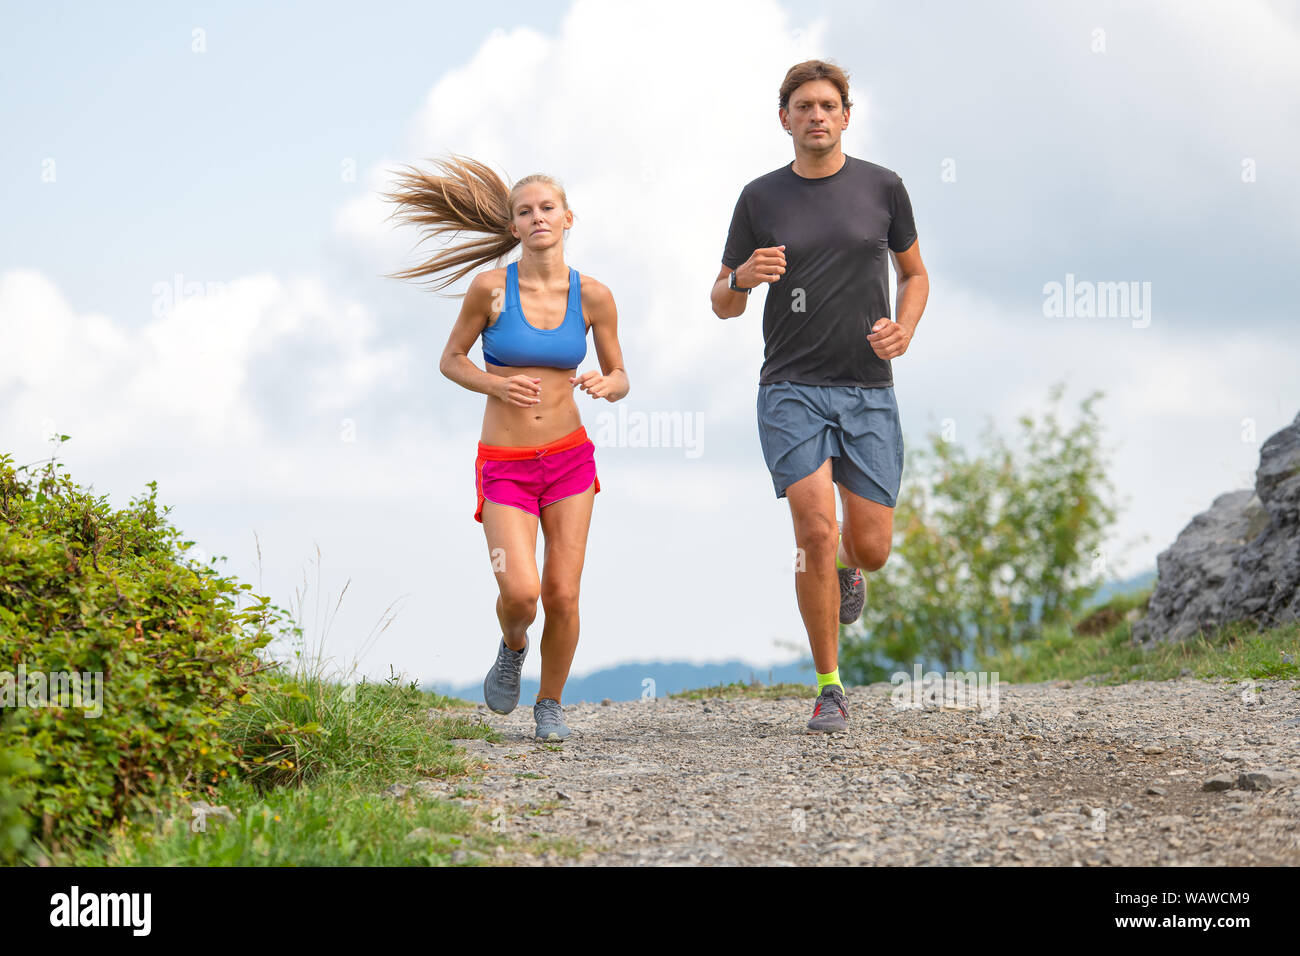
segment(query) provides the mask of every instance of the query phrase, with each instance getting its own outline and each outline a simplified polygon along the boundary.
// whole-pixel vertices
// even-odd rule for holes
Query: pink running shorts
[[[538,447],[486,445],[480,442],[475,466],[477,501],[475,520],[482,523],[482,512],[485,501],[511,506],[540,517],[540,509],[557,501],[583,492],[594,483],[596,494],[601,490],[594,462],[594,445],[588,438],[583,426],[563,437]]]

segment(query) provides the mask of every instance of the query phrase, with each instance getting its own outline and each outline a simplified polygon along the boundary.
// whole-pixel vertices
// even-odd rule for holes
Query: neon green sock
[[[838,685],[842,691],[844,689],[840,679],[838,667],[831,672],[825,674],[817,673],[817,686],[819,695],[824,687],[831,684]]]
[[[842,535],[837,536],[836,561],[836,569],[844,569],[849,567],[841,562],[838,556],[839,554],[840,543],[842,540]]]

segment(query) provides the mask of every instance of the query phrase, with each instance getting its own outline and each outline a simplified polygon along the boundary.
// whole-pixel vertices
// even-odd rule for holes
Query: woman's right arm
[[[500,399],[520,407],[531,407],[539,402],[540,380],[521,375],[507,377],[496,375],[479,368],[468,356],[469,351],[487,326],[494,297],[499,291],[493,289],[487,273],[480,273],[472,280],[440,361],[439,369],[444,376],[466,389]]]

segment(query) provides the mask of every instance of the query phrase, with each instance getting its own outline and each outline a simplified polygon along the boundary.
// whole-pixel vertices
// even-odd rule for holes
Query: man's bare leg
[[[844,517],[838,555],[839,561],[846,566],[859,568],[867,572],[879,570],[884,564],[891,550],[894,509],[851,492],[842,485],[837,485],[842,505]]]
[[[796,573],[796,594],[817,673],[825,674],[838,668],[838,617],[840,594],[835,565],[837,531],[834,484],[831,477],[831,460],[827,459],[816,471],[785,488],[790,507],[797,546],[803,555],[802,571]]]

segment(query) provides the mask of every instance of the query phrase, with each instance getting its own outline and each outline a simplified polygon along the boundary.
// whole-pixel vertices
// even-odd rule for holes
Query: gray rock
[[[1202,787],[1202,791],[1209,791],[1213,792],[1229,790],[1237,785],[1237,775],[1224,773],[1216,775],[1205,780]]]
[[[1220,592],[1233,571],[1233,562],[1253,530],[1256,535],[1267,522],[1267,516],[1253,490],[1223,493],[1214,499],[1210,508],[1194,517],[1171,546],[1157,556],[1157,585],[1150,599],[1146,616],[1132,626],[1132,641],[1148,647],[1156,643],[1183,641],[1203,631],[1211,631],[1223,622]]]
[[[1300,772],[1282,768],[1269,768],[1262,770],[1241,773],[1238,778],[1238,786],[1244,790],[1266,790],[1300,785]]]
[[[423,779],[416,782],[411,788],[417,796],[428,799],[444,796],[451,792],[451,784],[427,779]],[[394,796],[400,796],[404,794],[395,793]],[[397,787],[402,785],[393,785]]]
[[[1251,751],[1228,750],[1222,753],[1222,759],[1231,762],[1243,762],[1257,760],[1259,757],[1258,753]]]
[[[1147,615],[1133,625],[1132,642],[1148,647],[1158,643],[1184,640],[1202,631],[1211,632],[1228,622],[1248,620],[1267,628],[1300,619],[1300,417],[1270,437],[1262,446],[1254,490],[1231,491],[1215,498],[1210,509],[1194,517],[1171,547],[1157,557],[1158,582],[1149,603]]]
[[[497,746],[488,741],[481,738],[466,738],[464,739],[452,738],[453,744],[462,748],[471,753],[491,753],[498,749]]]

